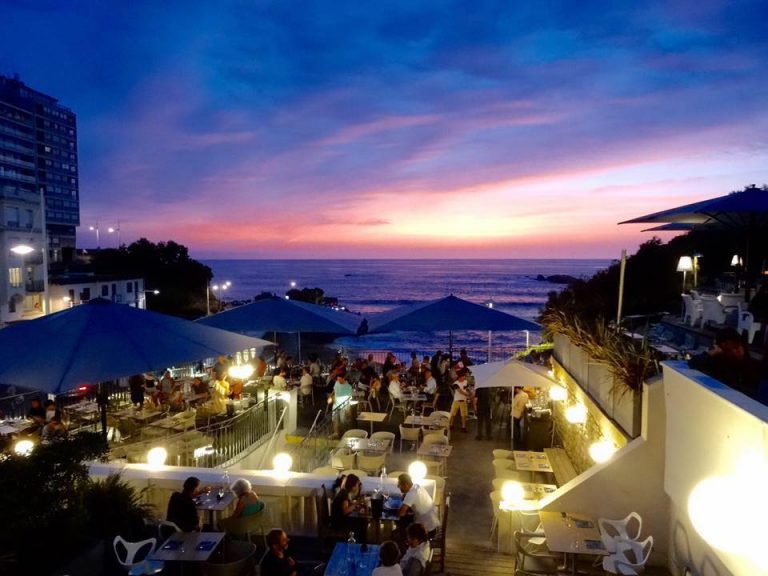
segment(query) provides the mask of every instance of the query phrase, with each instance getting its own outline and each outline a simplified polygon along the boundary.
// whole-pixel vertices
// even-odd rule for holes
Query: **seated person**
[[[44,407],[43,407],[39,398],[32,398],[30,405],[30,409],[27,415],[34,423],[40,426],[44,426],[46,419],[46,411]]]
[[[257,495],[252,489],[251,483],[247,480],[242,478],[235,481],[230,488],[237,498],[237,502],[236,507],[231,517],[234,518],[239,518],[251,516],[257,514],[263,510],[265,506],[263,501],[260,500]]]
[[[394,398],[398,400],[402,400],[403,394],[399,378],[399,376],[396,371],[391,371],[389,375],[389,380],[388,391],[390,395]]]
[[[705,373],[736,390],[748,395],[753,396],[756,392],[759,379],[759,366],[750,356],[739,334],[734,328],[725,327],[716,334],[713,346],[707,351],[692,358],[689,362],[690,367]]]
[[[52,421],[55,417],[60,416],[57,411],[55,404],[53,400],[48,400],[44,403],[45,415],[45,419],[46,423]]]
[[[386,405],[386,400],[382,398],[381,389],[381,379],[377,376],[373,376],[370,382],[370,386],[368,396],[372,409],[374,409],[374,405],[377,412],[381,411],[382,404]]]
[[[66,436],[67,431],[61,420],[59,415],[57,413],[50,421],[46,423],[41,432],[41,439],[49,441]]]
[[[423,525],[427,531],[430,538],[434,536],[440,524],[439,518],[432,499],[424,488],[418,485],[414,485],[412,480],[409,474],[401,474],[398,478],[398,487],[403,495],[402,505],[398,514],[401,518],[413,512],[414,521]]]
[[[400,555],[400,549],[394,541],[389,540],[382,543],[379,553],[380,561],[381,565],[373,570],[372,576],[404,576],[400,564],[398,564],[398,559]]]
[[[267,534],[266,539],[268,549],[261,561],[260,566],[260,574],[267,576],[297,576],[297,568],[296,561],[286,554],[289,542],[289,539],[286,533],[281,529],[273,529]]]
[[[168,504],[166,516],[167,520],[175,523],[182,531],[187,532],[200,531],[200,526],[198,513],[194,499],[202,490],[199,489],[200,481],[197,477],[189,477],[184,482],[182,492],[175,492],[172,494]]]
[[[304,396],[308,396],[312,394],[313,390],[313,379],[310,373],[308,365],[302,368],[302,375],[300,381],[300,393]]]
[[[349,474],[337,480],[337,484],[342,481],[340,488],[336,493],[332,501],[330,519],[331,526],[335,529],[340,529],[346,531],[354,532],[357,542],[366,542],[367,519],[352,516],[357,510],[357,500],[361,496],[362,484],[359,477],[354,474]]]
[[[281,367],[278,372],[273,378],[272,384],[272,388],[278,390],[286,390],[288,386],[287,381],[287,367]]]
[[[233,399],[240,399],[242,395],[242,391],[244,386],[244,382],[240,379],[234,379],[231,385],[231,390],[230,397]]]
[[[400,567],[404,576],[420,576],[425,573],[426,565],[429,560],[431,554],[431,550],[426,529],[421,523],[413,523],[408,526],[406,530],[406,539],[408,548],[400,561]]]
[[[205,395],[206,397],[209,395],[208,384],[200,377],[195,377],[192,382],[191,387],[194,394],[199,395]]]
[[[423,373],[424,379],[424,393],[430,395],[434,395],[437,390],[437,384],[435,379],[432,375],[430,368],[424,368]]]
[[[175,382],[173,388],[168,397],[168,402],[170,410],[174,412],[179,412],[185,410],[186,406],[183,393],[181,383]]]

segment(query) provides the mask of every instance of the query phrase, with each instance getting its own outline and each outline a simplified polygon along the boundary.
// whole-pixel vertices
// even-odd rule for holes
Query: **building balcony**
[[[28,293],[41,293],[45,291],[45,283],[41,280],[34,280],[32,281],[27,281],[25,284],[25,291]]]

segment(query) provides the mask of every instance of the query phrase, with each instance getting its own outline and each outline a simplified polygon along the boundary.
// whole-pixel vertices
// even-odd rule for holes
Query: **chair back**
[[[449,492],[445,499],[445,504],[442,508],[442,514],[441,523],[434,538],[430,542],[432,550],[432,566],[440,565],[440,567],[437,573],[445,573],[446,538],[448,527],[448,519],[449,515],[451,494]]]
[[[350,448],[339,448],[333,452],[331,459],[331,464],[333,468],[340,469],[351,468],[355,467],[356,455]]]
[[[363,439],[368,438],[368,433],[366,430],[358,429],[350,429],[343,434],[342,439],[349,438],[359,438]]]
[[[352,468],[353,469],[347,469],[342,472],[342,474],[346,476],[347,475],[353,474],[359,477],[360,478],[364,478],[369,476],[368,472],[364,470],[360,469],[356,469]]]
[[[431,433],[425,435],[423,439],[422,444],[428,444],[426,445],[435,444],[444,444],[448,445],[449,441],[447,436],[441,433]]]
[[[373,475],[377,475],[381,467],[385,465],[386,455],[385,453],[373,453],[367,454],[365,450],[357,454],[357,463],[358,467]]]
[[[653,547],[653,536],[649,535],[644,541],[626,540],[620,539],[617,543],[616,555],[619,557],[616,563],[626,564],[636,569],[645,565],[649,557]]]
[[[175,523],[171,521],[161,520],[157,522],[158,540],[159,542],[163,542],[171,536],[176,533],[182,531],[180,527]]]
[[[113,541],[113,547],[117,561],[124,567],[129,569],[145,561],[148,556],[154,552],[157,542],[157,538],[151,538],[137,542],[130,542],[117,535]],[[120,550],[121,548],[125,550],[125,555]]]
[[[514,459],[514,452],[510,450],[500,449],[494,449],[492,452],[494,459]]]
[[[642,517],[636,512],[632,512],[622,519],[616,519],[598,518],[598,527],[604,546],[609,553],[614,553],[617,549],[617,542],[620,540],[638,540],[640,536],[642,528]]]
[[[311,473],[317,475],[329,475],[336,476],[338,473],[337,469],[331,466],[322,466],[312,470]]]
[[[371,440],[389,440],[389,447],[388,451],[392,453],[396,436],[394,433],[386,431],[379,431],[373,433],[370,437]]]
[[[264,536],[264,529],[263,524],[265,509],[263,508],[259,512],[247,516],[222,518],[219,522],[219,528],[234,538],[250,541],[252,534],[258,531]]]

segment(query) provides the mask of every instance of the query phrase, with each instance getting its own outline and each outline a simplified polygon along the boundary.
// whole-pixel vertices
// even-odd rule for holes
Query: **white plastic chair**
[[[648,536],[645,541],[639,542],[632,540],[618,540],[616,553],[610,555],[603,558],[603,569],[610,574],[625,576],[635,576],[643,572],[646,563],[650,555],[653,545],[653,536]]]
[[[620,540],[639,540],[642,527],[642,517],[636,512],[632,512],[623,519],[616,520],[603,518],[598,518],[598,526],[605,549],[610,553],[615,553],[617,549],[617,542]]]
[[[175,523],[171,521],[165,520],[161,520],[157,522],[158,540],[159,542],[163,542],[172,535],[183,530]]]
[[[439,433],[430,433],[423,436],[422,445],[425,444],[429,445],[434,444],[449,444],[448,438],[444,434],[437,432]]]
[[[353,474],[359,477],[360,478],[364,478],[369,476],[369,475],[365,470],[359,469],[347,469],[342,472],[342,475],[347,476],[351,474]]]
[[[402,454],[403,441],[413,442],[416,450],[418,449],[418,445],[420,436],[421,429],[418,427],[410,427],[401,425],[399,426],[400,438],[400,451]]]
[[[113,547],[118,563],[125,568],[130,576],[137,576],[155,574],[164,570],[164,562],[152,560],[146,558],[153,553],[157,544],[157,538],[151,538],[137,542],[131,542],[127,541],[118,535],[113,539]],[[123,558],[118,547],[121,546],[125,549],[125,555]],[[146,550],[144,554],[139,553]]]
[[[739,306],[737,330],[740,335],[746,332],[747,334],[747,343],[752,343],[756,333],[760,330],[761,324],[754,321],[754,316],[749,311],[741,311],[740,306]]]
[[[715,298],[707,298],[701,300],[703,305],[702,319],[701,324],[702,327],[710,323],[720,324],[724,324],[726,320],[726,314],[723,305]]]
[[[368,438],[368,433],[366,430],[358,429],[351,429],[343,434],[342,439],[351,438],[359,438],[364,439]]]
[[[350,448],[339,448],[332,453],[331,460],[331,465],[333,468],[340,469],[354,468],[355,466],[356,455]]]
[[[683,321],[687,321],[690,326],[693,326],[701,319],[703,311],[703,306],[702,301],[687,294],[682,294],[684,306]]]
[[[501,449],[494,449],[492,452],[494,459],[513,459],[514,455],[513,451],[509,450]]]
[[[396,435],[394,433],[386,431],[380,431],[372,434],[370,437],[371,440],[389,440],[389,447],[387,452],[392,453],[394,448],[395,439]]]
[[[357,454],[357,466],[361,469],[372,475],[377,475],[381,467],[385,465],[385,461],[386,453],[380,453],[366,454],[367,451],[362,451]]]
[[[318,475],[329,475],[327,476],[333,475],[333,476],[337,475],[338,471],[337,469],[331,466],[324,466],[313,469],[311,473]]]

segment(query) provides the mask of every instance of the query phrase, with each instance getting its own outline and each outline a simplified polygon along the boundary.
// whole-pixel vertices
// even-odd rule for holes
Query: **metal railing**
[[[348,399],[330,411],[319,411],[310,430],[303,440],[291,450],[294,463],[294,470],[304,472],[311,472],[314,468],[328,464],[330,460],[330,455],[338,439],[347,429],[352,428],[355,421],[352,413],[356,408]]]
[[[160,446],[165,447],[169,454],[168,465],[190,466],[210,468],[228,467],[240,461],[252,452],[269,441],[287,407],[278,396],[269,397],[232,418],[196,427],[190,425],[187,431],[176,433],[167,433],[151,438],[142,438],[140,430],[136,440],[112,444],[111,455],[115,458],[125,458],[132,462],[145,461],[146,453],[153,447]],[[153,430],[150,425],[141,429],[145,431]]]

